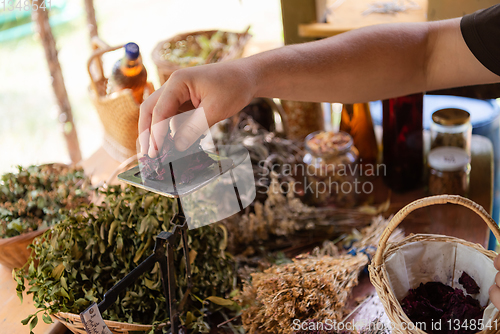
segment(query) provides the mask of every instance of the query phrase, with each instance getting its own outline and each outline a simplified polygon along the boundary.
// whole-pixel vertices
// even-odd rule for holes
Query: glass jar
[[[320,103],[310,102],[291,101],[287,100],[281,100],[281,106],[282,106],[286,117],[287,131],[287,138],[294,140],[302,141],[309,134],[315,131],[322,130],[324,129],[324,119],[322,107]]]
[[[446,147],[439,147],[431,150],[428,156],[429,172],[429,190],[430,194],[435,195],[445,194],[466,196],[468,195],[470,179],[470,155],[462,148],[448,146]]]
[[[430,126],[431,134],[431,150],[438,147],[457,147],[465,150],[470,155],[470,150],[472,130],[472,126],[470,122],[470,114],[465,110],[454,108],[448,108],[439,110],[433,113],[432,118],[433,121]]]
[[[357,149],[353,145],[353,139],[349,134],[342,131],[337,133],[321,131],[317,131],[308,135],[305,140],[305,147],[308,153],[304,156],[305,172],[305,185],[306,193],[312,204],[320,206],[334,205],[340,207],[350,207],[355,205],[357,195],[355,194],[360,193],[359,186],[357,182],[358,170],[357,166],[359,154]]]

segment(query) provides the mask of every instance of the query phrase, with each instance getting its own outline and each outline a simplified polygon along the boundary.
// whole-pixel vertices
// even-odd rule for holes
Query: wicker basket
[[[409,281],[417,279],[431,281],[438,280],[443,277],[442,273],[432,270],[429,262],[434,260],[428,256],[444,259],[439,267],[444,274],[451,267],[451,274],[444,279],[454,282],[459,280],[454,274],[466,267],[469,274],[477,270],[476,277],[481,288],[479,299],[484,298],[482,294],[485,290],[486,296],[490,285],[494,284],[495,271],[492,260],[498,255],[494,252],[485,250],[482,246],[453,237],[421,234],[411,235],[400,242],[387,245],[389,237],[406,216],[416,209],[437,204],[457,204],[468,208],[478,214],[487,224],[500,241],[500,230],[496,223],[481,206],[468,199],[459,196],[441,195],[421,199],[413,202],[402,209],[393,217],[381,238],[377,251],[369,268],[371,282],[375,287],[378,295],[384,306],[385,311],[391,323],[393,333],[402,333],[422,334],[427,333],[418,328],[409,328],[411,321],[404,312],[396,295],[399,294],[401,299],[403,284],[397,285],[405,279]],[[486,311],[492,320],[500,320],[499,313],[491,312],[495,308],[490,305]],[[411,251],[414,257],[419,259],[418,264],[405,258]],[[499,333],[496,329],[486,329],[479,333]],[[428,247],[439,247],[440,252],[425,251]],[[452,248],[454,251],[453,255],[445,251]],[[400,267],[407,271],[402,276]],[[408,273],[408,264],[413,270]],[[410,288],[416,288],[409,283]],[[481,275],[485,272],[489,275]],[[461,262],[459,267],[459,257]],[[468,262],[468,266],[463,265]],[[482,264],[487,262],[487,266]]]
[[[152,58],[157,67],[159,77],[161,86],[163,85],[174,71],[183,68],[175,63],[169,61],[162,58],[161,51],[165,43],[174,43],[178,41],[184,40],[190,35],[205,35],[209,38],[218,31],[216,30],[211,30],[209,31],[197,31],[180,34],[166,40],[159,42],[152,52]],[[238,39],[238,43],[224,56],[217,60],[217,62],[240,58],[242,55],[245,47],[251,37],[248,31],[250,28],[249,26],[244,33],[237,33]]]
[[[30,232],[17,236],[8,238],[0,239],[0,264],[7,267],[11,269],[17,268],[21,268],[25,265],[29,258],[31,254],[32,250],[28,247],[32,242],[35,238],[43,234],[47,229],[48,228],[43,229]]]
[[[152,325],[141,325],[125,323],[113,321],[103,320],[113,334],[128,334],[147,333],[152,330]],[[76,334],[88,334],[85,330],[82,322],[80,316],[75,314],[69,313],[60,312],[52,315],[53,320],[57,320],[66,326],[71,331]],[[166,325],[164,324],[158,326],[158,328],[164,327]]]
[[[91,82],[90,89],[90,98],[102,122],[105,132],[103,146],[108,154],[118,161],[123,161],[137,153],[136,143],[138,135],[139,106],[134,99],[130,90],[127,89],[107,95],[106,88],[107,90],[108,80],[104,75],[102,64],[102,56],[106,53],[114,51],[123,48],[123,46],[111,47],[106,44],[97,38],[93,38],[92,42],[94,50],[88,61],[87,67]],[[145,92],[145,98],[155,90],[152,84],[148,82]]]

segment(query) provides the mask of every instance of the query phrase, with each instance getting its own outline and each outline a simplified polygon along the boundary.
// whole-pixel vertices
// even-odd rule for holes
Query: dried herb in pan
[[[166,172],[169,170],[168,164],[173,156],[179,156],[179,154],[175,147],[175,145],[172,137],[169,133],[167,136],[160,153],[156,158],[150,158],[147,154],[139,160],[141,167],[141,174],[143,178],[160,181],[173,176]],[[183,166],[181,175],[175,175],[176,183],[189,183],[195,176],[195,174],[200,172],[213,165],[215,162],[208,154],[201,149],[200,144],[201,138],[182,154],[182,158],[176,161],[179,164]]]
[[[82,168],[73,167],[61,164],[49,164],[47,165],[23,167],[17,166],[17,173],[9,173],[2,175],[0,182],[0,237],[11,237],[52,225],[62,219],[63,212],[89,202],[89,198],[92,192],[90,188],[90,181],[85,176]]]
[[[18,270],[16,274],[19,296],[29,285],[28,294],[32,294],[35,305],[43,315],[43,320],[51,321],[48,315],[60,312],[80,313],[92,302],[102,301],[102,295],[153,252],[154,238],[162,230],[171,230],[170,219],[174,208],[172,200],[131,187],[110,187],[102,204],[83,207],[69,215],[40,238],[36,239],[32,247],[35,255],[28,264],[28,271]],[[190,257],[194,287],[188,299],[188,303],[181,315],[182,325],[193,333],[208,332],[209,325],[203,316],[221,306],[205,300],[215,296],[223,300],[233,288],[234,266],[232,258],[225,250],[227,242],[225,229],[218,225],[211,225],[189,231]],[[117,302],[103,314],[104,319],[131,323],[146,324],[162,323],[168,321],[164,296],[162,292],[159,265],[155,265],[151,272],[145,274],[121,296]],[[175,263],[178,291],[181,298],[186,290],[185,265],[181,243],[175,253]],[[31,315],[24,322],[36,321],[37,315]],[[40,262],[35,269],[35,261]]]

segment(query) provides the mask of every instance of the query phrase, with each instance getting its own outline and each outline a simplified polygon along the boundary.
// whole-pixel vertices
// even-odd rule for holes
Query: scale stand
[[[172,179],[172,184],[151,180],[143,180],[140,174],[140,170],[137,166],[119,175],[119,179],[131,185],[171,198],[176,198],[178,211],[171,219],[171,223],[174,227],[171,233],[163,231],[156,237],[154,250],[152,254],[118,283],[105,293],[104,298],[97,306],[101,314],[111,306],[117,299],[119,294],[123,292],[143,274],[149,271],[157,262],[160,264],[163,288],[167,303],[167,311],[170,317],[170,334],[179,334],[179,309],[182,310],[187,302],[191,290],[193,286],[192,281],[189,254],[187,232],[189,222],[184,213],[180,197],[189,194],[201,188],[210,183],[226,172],[230,173],[240,210],[243,208],[233,172],[233,168],[244,160],[245,151],[241,151],[233,153],[233,157],[240,158],[235,160],[226,158],[218,160],[219,174],[208,176],[201,172],[188,184],[176,184],[173,173],[171,173]],[[184,256],[186,264],[187,290],[179,303],[176,297],[176,281],[174,261],[174,249],[178,243],[182,239]],[[173,171],[172,162],[169,162],[170,171]]]
[[[180,239],[182,239],[184,256],[186,261],[186,275],[188,284],[187,289],[179,305],[180,310],[184,307],[192,287],[192,282],[187,235],[187,228],[188,224],[183,212],[180,198],[177,198],[179,212],[175,214],[171,221],[175,226],[172,232],[163,231],[156,237],[154,251],[151,255],[119,282],[104,294],[104,298],[98,305],[99,311],[102,313],[110,307],[117,299],[119,294],[123,292],[139,278],[143,274],[151,270],[158,261],[160,265],[163,289],[167,304],[167,310],[170,316],[171,334],[178,334],[179,328],[179,315],[177,305],[177,300],[175,291],[176,287],[175,269],[174,262],[174,255],[173,251]]]

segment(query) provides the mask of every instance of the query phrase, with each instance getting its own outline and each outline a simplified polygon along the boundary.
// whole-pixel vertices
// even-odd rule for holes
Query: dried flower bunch
[[[171,199],[130,187],[115,186],[108,189],[102,204],[83,207],[66,216],[62,221],[33,243],[34,256],[27,265],[28,271],[21,269],[16,272],[17,290],[20,297],[26,288],[25,278],[29,286],[28,294],[32,294],[35,305],[43,315],[42,320],[50,322],[49,315],[59,312],[80,313],[93,302],[100,302],[106,292],[152,253],[154,245],[154,238],[162,231],[172,230],[170,220],[175,206]],[[233,289],[234,263],[224,250],[227,243],[225,228],[216,224],[189,231],[190,259],[194,286],[181,316],[182,324],[193,333],[208,332],[210,327],[204,315],[220,306],[207,302],[207,298],[218,298],[222,300]],[[128,289],[110,309],[103,313],[104,319],[139,324],[156,324],[168,321],[168,315],[162,288],[160,271],[158,263],[150,272],[145,274]],[[179,300],[186,291],[185,261],[180,243],[174,254]],[[36,314],[25,319],[24,324],[36,325],[38,318]]]
[[[375,245],[388,222],[381,217],[376,217],[372,224],[360,232],[361,238],[353,240],[350,251],[339,249],[331,242],[324,244],[323,248],[314,250],[312,254],[298,257],[291,263],[273,266],[261,273],[253,273],[251,282],[245,284],[243,291],[237,298],[238,302],[244,307],[242,318],[244,328],[250,333],[278,333],[289,334],[293,333],[293,320],[297,319],[324,322],[328,319],[335,321],[341,321],[346,314],[345,307],[353,287],[357,285],[359,272],[369,263],[369,259],[376,250]],[[395,234],[393,241],[401,239],[403,234],[399,229]]]
[[[295,165],[302,162],[304,153],[301,147],[301,143],[291,140],[282,138],[273,133],[268,131],[251,117],[242,112],[231,123],[237,122],[238,123],[229,125],[228,133],[219,138],[214,138],[217,145],[243,145],[249,152],[254,174],[254,178],[256,182],[256,200],[262,202],[266,201],[266,193],[271,181],[270,171],[275,172],[280,182],[292,182],[294,178]]]
[[[244,288],[240,302],[244,305],[250,305],[243,312],[242,320],[245,328],[251,334],[262,330],[266,333],[293,333],[293,319],[315,319],[319,321],[330,319],[341,322],[343,315],[343,309],[347,302],[350,291],[356,285],[359,272],[368,262],[367,257],[362,253],[355,256],[349,255],[314,257],[294,259],[292,264],[274,266],[261,273],[252,274],[252,283]]]
[[[350,233],[353,228],[363,228],[370,224],[374,216],[384,209],[385,205],[380,208],[364,207],[356,209],[324,208],[318,208],[305,205],[291,191],[286,193],[282,188],[276,173],[272,172],[270,176],[271,181],[267,193],[267,198],[263,204],[257,201],[254,202],[254,212],[247,211],[243,214],[233,216],[223,221],[229,231],[230,249],[235,250],[245,246],[266,243],[266,248],[271,249],[270,240],[279,237],[283,237],[282,243],[276,246],[287,246],[283,243],[297,242],[296,239],[307,232],[307,238],[317,236],[323,240],[329,237],[337,236],[343,233]],[[293,189],[294,185],[291,181],[287,186]],[[296,236],[295,241],[288,238],[292,235]]]
[[[89,198],[92,192],[90,188],[90,181],[85,176],[82,168],[69,166],[61,164],[50,164],[38,166],[30,166],[26,168],[19,166],[17,173],[8,173],[2,176],[0,182],[0,237],[11,237],[52,225],[62,219],[63,212],[89,202]]]

